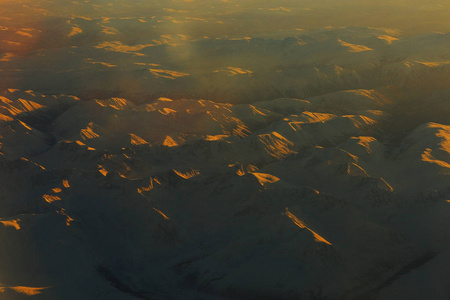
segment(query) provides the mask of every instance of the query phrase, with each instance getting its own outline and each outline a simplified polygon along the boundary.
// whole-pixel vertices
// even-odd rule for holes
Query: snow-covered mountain
[[[120,98],[84,101],[72,96],[47,96],[31,91],[8,90],[2,94],[1,153],[1,233],[4,245],[1,256],[3,295],[8,299],[21,299],[20,295],[33,294],[44,299],[254,299],[262,297],[268,299],[356,298],[377,297],[388,299],[400,293],[410,293],[410,285],[423,273],[444,272],[436,259],[443,259],[448,248],[448,207],[450,164],[449,125],[428,122],[392,141],[386,126],[403,126],[404,118],[396,118],[394,100],[379,91],[358,89],[338,92],[302,100],[285,98],[235,105],[203,100],[174,100],[163,98],[137,105]],[[445,281],[426,288],[438,299],[445,299]]]
[[[310,16],[324,16],[332,24],[371,16],[354,14],[360,5],[384,16],[384,9],[376,10],[366,1],[280,1],[275,8],[273,1],[158,1],[20,1],[0,2],[0,299],[144,299],[163,300],[206,299],[449,299],[450,199],[450,51],[450,34],[409,31],[372,27],[364,22],[349,22],[365,26],[315,26]],[[430,0],[427,7],[415,2],[426,20],[443,5]],[[403,0],[390,3],[390,11],[399,11]],[[416,13],[410,8],[397,25]]]

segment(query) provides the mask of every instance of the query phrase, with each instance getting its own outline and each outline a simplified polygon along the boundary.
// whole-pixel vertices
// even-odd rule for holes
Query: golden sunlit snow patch
[[[90,58],[86,59],[85,58],[85,62],[90,64],[94,64],[95,66],[95,64],[100,65],[111,68],[114,67],[118,66],[117,65],[106,63],[107,62],[94,61]]]
[[[68,35],[68,37],[71,37],[82,33],[82,29],[76,26],[75,26],[73,27],[72,27],[71,31]]]
[[[254,172],[260,169],[254,165],[250,164],[246,166],[245,171],[251,173],[249,172]]]
[[[166,216],[163,212],[156,208],[152,208],[157,212],[166,220],[170,220],[169,217]]]
[[[23,161],[25,161],[29,162],[42,169],[43,170],[45,170],[45,167],[42,166],[32,161],[31,161],[28,159],[24,157],[19,158]]]
[[[157,111],[164,115],[174,115],[176,112],[176,110],[168,108],[163,108]]]
[[[11,57],[12,58],[16,55],[13,53],[5,53],[1,59],[0,58],[0,62],[6,62],[11,61]]]
[[[163,143],[164,147],[165,146],[171,147],[178,146],[178,144],[172,137],[168,136],[167,135]]]
[[[246,174],[247,173],[256,173],[254,172],[258,171],[258,167],[250,164],[245,167],[243,166],[245,165],[240,165],[239,169],[236,173],[237,175],[242,176]],[[234,165],[235,164],[231,165],[228,167],[233,167]]]
[[[20,98],[18,101],[18,104],[20,105],[17,105],[20,110],[21,108],[21,112],[28,112],[43,108],[45,106],[32,101],[26,100]]]
[[[65,188],[69,188],[70,186],[69,181],[67,180],[63,180],[63,185]]]
[[[175,79],[179,77],[189,76],[191,74],[176,71],[159,69],[149,69],[150,72],[153,76],[163,78],[171,79]]]
[[[450,163],[448,163],[444,161],[436,159],[432,154],[432,149],[428,148],[422,153],[422,161],[423,161],[436,164],[444,168],[450,168]]]
[[[13,103],[13,101],[5,97],[1,96],[0,97],[0,102],[7,104],[9,104]]]
[[[204,22],[208,22],[208,20],[204,18],[194,17],[187,17],[189,16],[185,17],[186,20],[199,21]]]
[[[168,102],[172,102],[173,100],[168,98],[162,97],[158,98],[158,101]]]
[[[286,206],[286,210],[285,215],[289,217],[292,221],[294,224],[303,229],[307,229],[308,230],[312,233],[314,237],[317,242],[325,243],[329,245],[333,245],[321,236],[309,228],[307,226],[304,222],[299,219],[293,214],[291,213],[287,207]]]
[[[440,147],[440,149],[448,153],[450,153],[450,126],[435,123],[431,123],[427,125],[430,128],[439,128],[438,132],[436,134],[437,137],[442,138],[441,142],[439,143]]]
[[[23,30],[18,30],[20,31],[16,31],[16,35],[17,34],[28,37],[33,37],[33,36],[32,34],[28,32]]]
[[[147,144],[149,143],[142,138],[134,134],[129,134],[130,136],[130,140],[132,141],[130,141],[132,145],[140,145]]]
[[[69,216],[66,212],[64,208],[61,208],[61,210],[57,212],[57,213],[66,217],[66,226],[70,226],[72,224],[69,224],[75,220]]]
[[[62,189],[60,188],[54,188],[53,187],[52,192],[56,194],[57,193],[63,192],[62,191]]]
[[[417,61],[415,61],[415,62],[431,68],[442,66],[450,64],[450,61],[431,62]]]
[[[24,44],[17,42],[11,41],[7,41],[5,42],[9,45],[19,47],[17,46],[21,46]]]
[[[304,112],[303,112],[301,116],[306,118],[309,124],[310,123],[324,122],[332,119],[336,117],[336,115],[323,113],[319,113],[306,111]]]
[[[232,120],[236,121],[237,125],[236,127],[232,129],[231,134],[232,132],[232,135],[240,137],[247,137],[251,132],[249,128],[244,124],[243,125],[242,121],[236,118],[230,118],[230,120]]]
[[[189,179],[194,177],[200,174],[201,173],[197,170],[193,170],[193,169],[186,172],[181,172],[174,169],[173,171],[179,176],[185,179]]]
[[[16,229],[16,230],[20,230],[21,227],[20,226],[18,222],[20,222],[20,219],[16,219],[18,220],[4,220],[6,221],[0,220],[0,223],[4,225],[6,227],[12,227]]]
[[[214,73],[223,72],[229,73],[227,74],[231,76],[237,75],[241,75],[248,74],[248,75],[254,73],[251,71],[246,69],[235,67],[228,67],[224,69],[215,70]]]
[[[206,135],[206,137],[204,139],[208,141],[220,141],[225,139],[230,136],[228,135]]]
[[[276,8],[269,8],[270,11],[280,11],[291,12],[291,9],[290,9],[283,7],[280,7]]]
[[[370,99],[380,105],[387,104],[391,103],[391,100],[381,93],[373,89],[367,90],[369,89],[357,89],[353,90],[348,90],[343,93],[347,93],[365,97]]]
[[[103,28],[102,33],[106,34],[113,35],[117,34],[119,32],[116,28],[107,26],[102,26]]]
[[[347,173],[351,176],[368,177],[370,177],[364,169],[360,166],[355,163],[350,163],[348,164]]]
[[[249,105],[249,107],[251,111],[254,115],[257,115],[267,117],[267,115],[258,109],[254,106],[253,105]]]
[[[149,66],[154,67],[158,67],[162,65],[155,63],[133,63],[136,65]]]
[[[359,52],[370,51],[374,49],[367,47],[363,45],[358,45],[345,42],[341,40],[339,40],[340,45],[347,48],[349,52]]]
[[[161,182],[156,178],[152,178],[151,176],[149,186],[145,187],[138,188],[138,193],[142,194],[143,192],[147,192],[153,190],[155,184],[161,185]]]
[[[32,130],[32,128],[30,127],[25,123],[19,120],[19,123],[28,130]]]
[[[233,41],[246,40],[248,43],[251,39],[252,41],[252,38],[247,36],[245,37],[239,37],[233,38],[229,38],[229,40]]]
[[[367,128],[368,125],[373,125],[377,123],[377,121],[366,116],[360,115],[344,115],[341,117],[346,118],[347,118],[351,120],[356,128],[361,129]]]
[[[377,183],[377,187],[385,190],[389,192],[393,192],[394,190],[392,186],[386,181],[382,178],[380,177],[378,182]]]
[[[419,63],[426,66],[431,67],[436,67],[440,65],[440,63],[434,62],[417,62]]]
[[[18,286],[14,287],[10,287],[8,288],[18,293],[24,294],[25,295],[32,296],[36,295],[41,294],[43,290],[50,288],[51,287],[31,287],[21,286]]]
[[[153,44],[146,44],[144,45],[140,44],[131,46],[121,43],[123,42],[117,41],[114,41],[110,42],[103,42],[93,48],[101,49],[105,49],[106,51],[110,51],[126,53],[131,53],[145,49],[143,48],[154,46]],[[138,53],[133,53],[136,54]],[[144,54],[139,54],[142,55]]]
[[[99,165],[98,167],[98,171],[104,176],[107,176],[108,172],[102,165]]]
[[[381,35],[376,38],[386,41],[388,44],[392,44],[392,42],[397,40],[399,39],[391,36],[385,35]]]
[[[268,184],[278,182],[280,179],[277,177],[270,174],[253,172],[254,173],[249,173],[256,177],[259,182],[262,186],[264,186]]]
[[[363,122],[363,124],[368,125],[372,125],[377,123],[376,120],[373,119],[366,116],[360,115],[359,117]]]
[[[60,201],[61,199],[60,197],[53,195],[47,195],[47,194],[42,196],[45,201],[49,203],[55,202],[56,201]]]
[[[351,137],[351,139],[358,140],[358,144],[365,148],[367,152],[368,153],[372,153],[372,148],[371,150],[370,143],[371,143],[377,140],[373,137],[369,136],[360,136],[358,137]]]
[[[258,139],[264,146],[266,150],[271,156],[275,158],[280,159],[287,157],[288,155],[296,153],[296,152],[290,149],[295,145],[292,142],[285,138],[277,132],[273,132],[269,134],[264,134],[258,135]]]
[[[82,129],[80,132],[80,136],[85,140],[94,139],[99,137],[99,135],[92,130],[93,123],[91,122],[86,129]]]
[[[117,110],[123,110],[125,109],[134,107],[134,105],[126,100],[126,99],[114,97],[106,100],[95,100],[98,104],[104,107],[109,106]]]
[[[5,122],[9,121],[13,121],[14,119],[10,117],[0,113],[0,121],[5,121]]]

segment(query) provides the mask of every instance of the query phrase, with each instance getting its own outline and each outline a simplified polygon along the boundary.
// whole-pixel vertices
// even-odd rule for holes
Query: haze
[[[0,299],[105,299],[153,299],[157,300],[350,299],[450,299],[450,88],[450,4],[446,1],[267,1],[263,0],[81,1],[0,1]]]

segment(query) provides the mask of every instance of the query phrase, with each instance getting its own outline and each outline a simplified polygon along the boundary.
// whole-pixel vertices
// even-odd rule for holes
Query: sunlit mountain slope
[[[313,297],[356,297],[368,295],[390,296],[404,291],[419,273],[414,273],[386,286],[385,281],[416,260],[424,267],[416,272],[440,272],[432,259],[448,248],[449,177],[450,169],[448,124],[425,123],[410,131],[403,131],[401,139],[391,140],[385,126],[403,126],[404,118],[396,119],[393,101],[380,91],[359,89],[338,92],[302,100],[288,98],[236,105],[200,100],[172,100],[165,98],[137,105],[120,98],[85,101],[69,96],[45,96],[35,92],[5,91],[2,97],[1,150],[1,207],[0,232],[6,246],[2,248],[2,293],[9,299],[19,299],[28,292],[47,299],[105,299],[118,298],[169,299],[255,299],[259,297],[305,299]]]
[[[108,1],[0,0],[0,299],[88,300],[143,299],[159,300],[348,299],[449,299],[450,199],[450,40],[449,4],[437,0],[424,1],[244,0],[114,0]]]

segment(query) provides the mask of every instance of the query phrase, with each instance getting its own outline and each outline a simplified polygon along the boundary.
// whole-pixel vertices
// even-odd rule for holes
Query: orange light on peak
[[[422,157],[422,161],[430,163],[433,163],[440,166],[441,167],[446,168],[450,168],[450,164],[445,161],[440,160],[435,158],[432,154],[432,149],[428,148],[422,153],[421,159]]]
[[[167,102],[172,102],[173,100],[168,98],[162,97],[158,98],[158,101]]]
[[[192,169],[186,172],[181,172],[174,169],[173,171],[179,176],[185,179],[189,179],[194,177],[200,174],[201,173],[197,170]]]
[[[348,50],[348,52],[358,52],[371,51],[374,49],[365,46],[363,45],[358,45],[345,42],[341,40],[339,40],[340,45],[347,48]]]
[[[69,224],[75,220],[69,216],[66,212],[64,208],[60,208],[62,209],[59,212],[58,210],[58,214],[62,215],[66,217],[66,226],[70,226],[72,224]]]
[[[130,133],[129,135],[130,137],[130,141],[132,145],[142,145],[147,144],[149,143],[142,138],[134,134]]]
[[[157,69],[149,69],[150,73],[155,77],[170,79],[175,79],[179,77],[183,77],[188,76],[191,74],[175,71],[171,70]]]
[[[163,146],[172,147],[178,146],[178,144],[172,137],[168,136],[167,135],[163,143]]]
[[[49,203],[55,202],[56,201],[60,201],[61,199],[60,197],[52,195],[44,195],[42,196],[45,201]]]
[[[240,176],[244,176],[246,174],[244,170],[240,169],[235,173]]]
[[[176,110],[175,110],[168,108],[163,108],[157,111],[164,115],[172,115],[176,113]]]
[[[261,173],[253,172],[252,175],[256,177],[256,178],[262,186],[264,186],[270,183],[274,183],[279,181],[280,179],[277,177],[270,174]]]
[[[43,290],[50,288],[51,287],[31,287],[21,286],[18,286],[14,287],[10,287],[8,288],[18,293],[30,296],[41,294]]]
[[[102,165],[99,165],[98,167],[98,171],[104,176],[107,176],[108,172]]]
[[[290,212],[288,207],[286,207],[286,211],[284,214],[289,217],[294,224],[303,229],[306,229],[312,233],[314,237],[316,242],[327,243],[325,244],[331,245],[333,245],[321,236],[309,228],[304,222],[299,219],[293,214]]]
[[[18,220],[10,220],[0,221],[0,223],[4,225],[6,227],[13,227],[17,230],[20,230],[21,228],[18,222],[20,222],[20,219],[16,219]]]
[[[163,212],[156,208],[152,208],[157,212],[166,220],[170,220],[170,218],[166,216]]]
[[[224,139],[230,136],[228,135],[206,135],[205,140],[208,141],[219,141]]]

